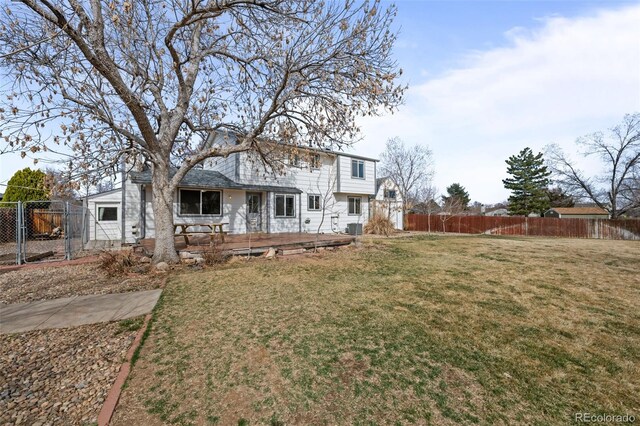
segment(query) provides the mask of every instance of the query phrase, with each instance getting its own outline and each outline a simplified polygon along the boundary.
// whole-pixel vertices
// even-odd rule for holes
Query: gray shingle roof
[[[235,182],[225,176],[219,172],[211,170],[195,169],[191,169],[185,176],[180,183],[179,187],[189,187],[209,189],[232,189],[254,191],[262,191],[292,193],[301,193],[301,190],[293,187],[289,187],[265,185],[244,184]],[[151,171],[148,170],[140,172],[130,172],[132,182],[138,184],[151,184]]]

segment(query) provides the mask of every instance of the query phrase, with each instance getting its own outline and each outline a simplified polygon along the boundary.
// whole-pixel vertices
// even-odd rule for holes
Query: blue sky
[[[529,145],[534,151],[542,151],[547,144],[556,143],[574,155],[583,170],[594,174],[600,172],[600,165],[575,153],[575,138],[595,131],[604,130],[620,122],[625,114],[640,110],[640,1],[398,1],[397,23],[400,33],[395,49],[396,59],[405,72],[404,79],[409,85],[405,103],[396,114],[362,120],[364,141],[354,147],[354,152],[371,154],[382,151],[387,138],[398,136],[408,145],[426,144],[433,150],[436,172],[434,183],[441,194],[452,182],[459,182],[468,189],[472,199],[488,204],[506,200],[509,194],[501,184],[506,175],[506,159]]]
[[[527,146],[539,152],[549,143],[557,143],[572,153],[576,137],[613,126],[626,114],[640,109],[640,1],[413,1],[399,0],[395,24],[400,33],[394,50],[396,59],[404,71],[403,81],[409,85],[405,103],[396,114],[361,120],[363,141],[357,144],[352,151],[369,156],[379,156],[387,139],[398,135],[407,145],[426,144],[433,150],[436,172],[434,183],[442,194],[450,183],[457,182],[466,187],[472,199],[485,203],[495,203],[506,199],[508,195],[501,182],[506,176],[505,159]],[[3,155],[0,159],[0,184],[7,181],[16,170],[33,165],[29,159]],[[583,160],[575,154],[585,172],[594,173],[599,171],[598,163]]]

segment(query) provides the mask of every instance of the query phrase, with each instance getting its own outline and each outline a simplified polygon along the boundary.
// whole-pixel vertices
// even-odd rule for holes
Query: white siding
[[[238,159],[239,154],[237,152],[226,157],[219,157],[207,159],[204,164],[204,169],[213,170],[220,172],[228,178],[235,181],[237,178],[237,172],[236,163]]]
[[[122,214],[121,201],[122,195],[121,191],[113,191],[97,195],[87,199],[88,220],[89,230],[89,240],[93,240],[121,242],[121,220]],[[98,215],[98,207],[106,207],[118,207],[118,220],[111,222],[104,222],[98,223],[97,219]]]
[[[292,218],[275,217],[275,197],[276,193],[269,193],[268,198],[269,199],[268,206],[269,225],[268,230],[269,233],[293,233],[300,232],[300,194],[285,194],[288,195],[294,195],[295,211],[295,216]]]
[[[339,175],[338,192],[343,193],[349,193],[373,195],[375,194],[376,165],[374,161],[368,160],[361,160],[340,154],[339,159]],[[365,170],[364,179],[352,177],[352,160],[364,161],[364,166]]]
[[[136,239],[140,237],[140,217],[141,197],[142,189],[141,185],[135,184],[130,181],[130,179],[127,179],[124,185],[125,197],[124,217],[125,237],[125,243],[135,243]]]

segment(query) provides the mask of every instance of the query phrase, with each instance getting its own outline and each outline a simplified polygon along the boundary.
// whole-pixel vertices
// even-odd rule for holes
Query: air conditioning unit
[[[350,223],[348,224],[347,225],[347,233],[351,235],[362,235],[362,224],[360,223]]]

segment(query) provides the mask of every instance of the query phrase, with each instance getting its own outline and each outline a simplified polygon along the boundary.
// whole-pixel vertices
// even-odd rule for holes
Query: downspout
[[[299,226],[299,233],[302,233],[302,216],[301,201],[302,199],[301,194],[298,194],[299,204]]]
[[[266,230],[267,234],[271,234],[270,226],[271,222],[270,218],[271,218],[270,204],[271,192],[267,190],[266,195],[266,208],[267,212],[266,213],[267,225]]]
[[[121,202],[121,243],[124,244],[126,243],[126,223],[125,219],[126,215],[126,181],[125,164],[124,159],[121,164],[121,177],[122,181]]]
[[[139,239],[141,240],[145,238],[146,228],[146,188],[144,185],[140,185],[141,194],[140,199],[140,205],[139,230],[140,234],[139,235]]]
[[[336,191],[338,193],[340,193],[341,188],[340,183],[341,185],[340,172],[340,156],[338,155],[336,155],[336,171],[337,175],[336,180],[337,178]]]

